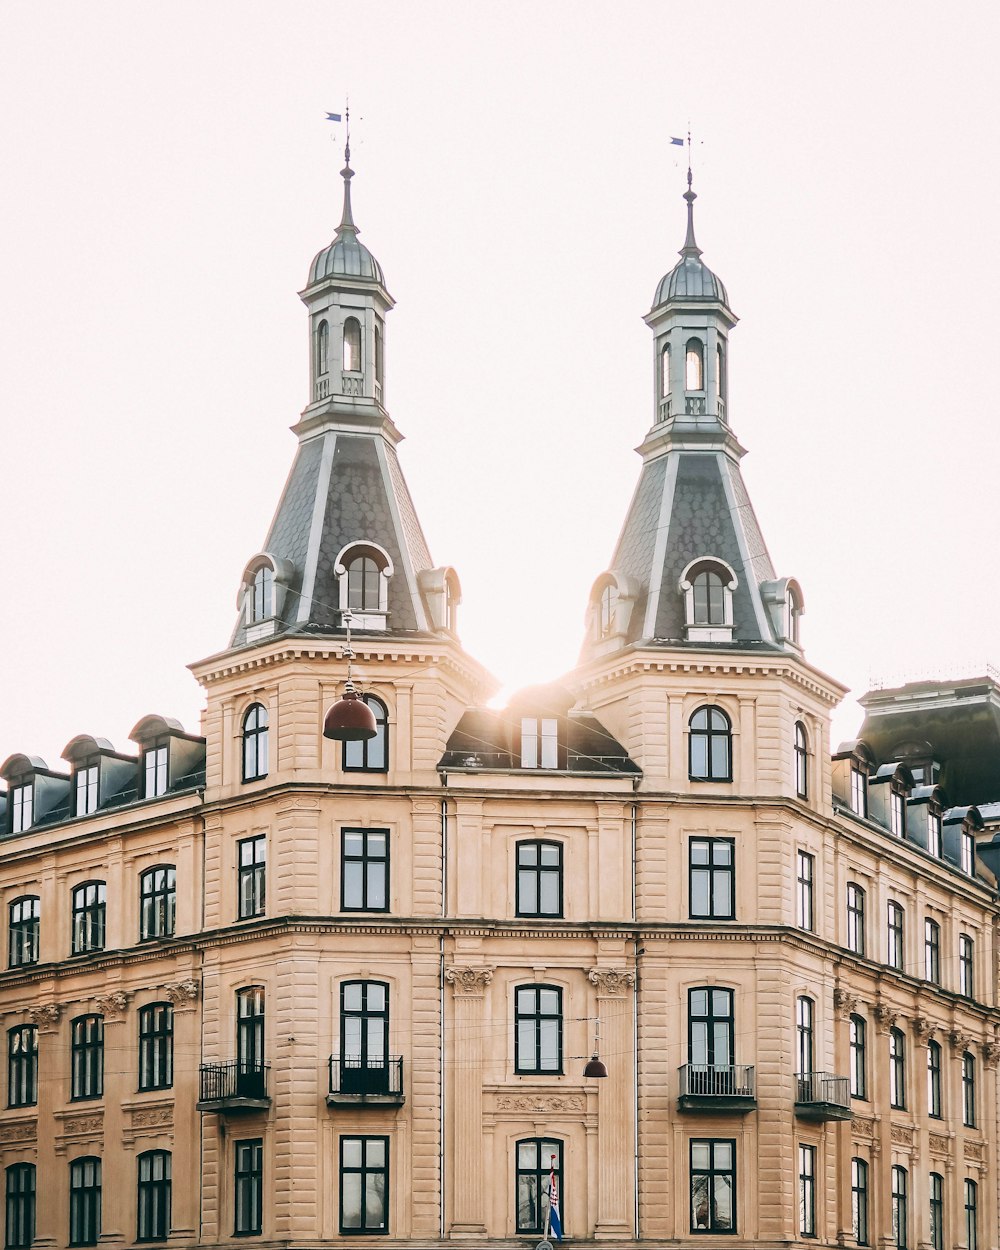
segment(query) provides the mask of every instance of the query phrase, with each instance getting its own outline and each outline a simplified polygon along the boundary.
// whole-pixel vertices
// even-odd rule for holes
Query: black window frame
[[[889,1030],[888,1038],[889,1058],[889,1104],[892,1109],[905,1110],[907,1105],[906,1076],[906,1049],[905,1036],[900,1029],[894,1027]]]
[[[237,841],[237,920],[257,918],[266,914],[266,879],[267,839],[266,834],[257,834]]]
[[[160,940],[174,936],[176,924],[176,869],[174,865],[165,864],[152,866],[140,874],[140,941]]]
[[[514,1072],[520,1074],[553,1076],[563,1074],[563,992],[561,987],[545,983],[533,983],[514,986]],[[522,1028],[530,1034],[534,1060],[523,1056]],[[551,1021],[555,1021],[556,1047],[554,1057],[547,1048]],[[543,1007],[542,994],[556,995],[556,1009],[552,1010]]]
[[[847,883],[846,892],[846,911],[847,915],[846,946],[851,953],[864,957],[866,952],[865,914],[866,906],[866,891],[859,883],[852,881]]]
[[[138,1242],[165,1241],[170,1234],[172,1197],[172,1156],[170,1151],[158,1149],[141,1152],[137,1157],[136,1236]],[[155,1175],[158,1164],[161,1175]]]
[[[869,1246],[869,1166],[867,1161],[856,1156],[851,1159],[851,1198],[852,1230],[855,1241],[860,1246]]]
[[[18,1162],[5,1167],[5,1231],[4,1250],[29,1250],[36,1236],[36,1164],[29,1162]]]
[[[143,798],[147,799],[164,796],[169,788],[169,757],[170,739],[165,735],[145,744],[142,753],[142,774]]]
[[[978,1250],[979,1235],[978,1220],[978,1183],[972,1178],[966,1177],[964,1181],[963,1191],[965,1216],[966,1250]]]
[[[91,1246],[97,1244],[101,1233],[102,1160],[95,1156],[82,1156],[70,1162],[69,1246]]]
[[[274,571],[268,564],[262,564],[254,573],[248,588],[249,609],[248,623],[252,624],[267,620],[274,616]]]
[[[11,901],[8,907],[8,968],[14,968],[30,966],[38,963],[40,958],[40,896],[28,894],[18,897]],[[27,906],[28,913],[24,914]]]
[[[942,1049],[939,1043],[930,1038],[927,1044],[927,1095],[928,1117],[941,1120],[943,1114],[942,1109]]]
[[[234,1206],[233,1210],[234,1236],[258,1236],[262,1234],[263,1217],[263,1137],[234,1140]]]
[[[798,1076],[806,1079],[815,1069],[815,1001],[807,995],[799,995],[796,1000],[796,1059]]]
[[[359,772],[383,774],[387,773],[389,768],[389,734],[388,707],[379,697],[372,694],[364,694],[359,697],[373,713],[376,726],[376,735],[370,739],[342,742],[341,769],[345,772]]]
[[[11,834],[27,832],[34,826],[34,782],[32,778],[19,777],[10,781],[8,789],[8,829]]]
[[[886,966],[898,971],[905,971],[905,909],[897,900],[888,900],[886,913],[887,931]]]
[[[737,1176],[736,1138],[691,1138],[689,1142],[689,1211],[691,1235],[738,1235]],[[716,1178],[729,1178],[731,1206],[731,1226],[717,1224],[714,1212],[714,1183]],[[707,1224],[703,1227],[698,1227],[695,1214],[696,1192],[696,1180],[704,1177],[707,1183],[705,1190],[707,1200]],[[708,1145],[709,1151],[709,1164],[707,1168],[696,1168],[694,1158],[695,1148]],[[728,1168],[716,1166],[715,1160],[716,1152],[719,1146],[728,1146],[732,1165]]]
[[[75,817],[94,814],[100,806],[100,765],[98,756],[91,756],[83,760],[73,769],[72,782],[72,810]]]
[[[390,1196],[390,1139],[388,1135],[370,1134],[342,1134],[339,1140],[338,1162],[339,1230],[341,1236],[389,1235]],[[345,1225],[345,1178],[349,1176],[359,1176],[359,1225]],[[376,1184],[381,1177],[382,1189],[382,1223],[367,1226],[368,1213],[364,1198],[368,1191],[368,1184],[373,1177]],[[345,1163],[346,1146],[356,1143],[360,1145],[360,1165]],[[383,1155],[381,1164],[369,1162],[369,1149],[377,1143]]]
[[[366,1073],[371,1077],[373,1069],[386,1070],[386,1082],[389,1053],[390,1001],[390,987],[387,982],[371,979],[349,979],[340,984],[340,1054],[342,1064],[346,1061],[359,1066],[360,1080],[363,1086]],[[359,1002],[356,1007],[349,1001],[355,988],[359,991]],[[355,1032],[353,1022],[357,1022],[357,1043],[348,1034]]]
[[[850,802],[852,812],[857,816],[863,818],[868,818],[868,770],[866,765],[853,759],[850,768],[851,795]]]
[[[959,993],[963,996],[975,1001],[975,941],[968,933],[960,933],[959,938]]]
[[[546,1234],[548,1221],[549,1184],[553,1171],[556,1179],[559,1215],[564,1236],[566,1231],[566,1214],[563,1175],[564,1143],[562,1139],[546,1137],[528,1137],[515,1141],[515,1223],[517,1235],[542,1236]],[[522,1147],[534,1150],[535,1162],[522,1164]]]
[[[689,781],[731,783],[733,779],[733,744],[732,721],[723,708],[714,704],[705,704],[695,709],[688,721],[688,745]],[[714,744],[717,740],[725,742],[725,770],[716,770]],[[695,772],[695,740],[703,744],[705,760],[704,772]],[[721,724],[716,723],[717,718],[721,718]]]
[[[687,1064],[730,1067],[734,1065],[735,1041],[735,990],[726,986],[713,985],[709,986],[696,986],[688,988],[688,1011]],[[695,997],[700,994],[705,994],[705,1011],[700,1010]],[[720,1035],[723,1039],[724,1058],[718,1054]],[[696,1035],[703,1032],[704,1059],[700,1057],[702,1048],[702,1038]],[[724,996],[721,1003],[717,1004],[716,995]],[[717,1006],[725,1006],[725,1010],[716,1010]]]
[[[906,1168],[901,1165],[892,1165],[891,1170],[891,1189],[890,1200],[892,1241],[897,1250],[908,1250],[908,1173]]]
[[[808,760],[809,756],[808,743],[808,734],[803,721],[796,721],[794,728],[794,740],[795,780],[796,796],[801,799],[808,800],[809,792]]]
[[[517,917],[526,917],[554,919],[563,917],[563,844],[558,841],[543,839],[519,840],[515,846],[515,913]],[[544,882],[554,879],[556,884],[556,909],[545,909],[542,905]],[[536,907],[525,906],[525,896],[533,887]],[[548,852],[555,852],[555,864],[543,863],[543,855]],[[522,853],[535,855],[535,863],[522,863]]]
[[[36,1025],[28,1023],[12,1027],[7,1032],[7,1106],[12,1109],[38,1105],[38,1030]]]
[[[80,883],[72,889],[72,946],[71,951],[72,955],[104,951],[106,942],[106,882],[95,879]]]
[[[852,1098],[867,1101],[867,1021],[859,1014],[851,1014],[849,1018],[849,1076],[850,1094]]]
[[[939,923],[931,918],[926,916],[924,930],[924,979],[935,985],[941,985],[941,963],[940,959],[941,941],[941,927]]]
[[[814,895],[815,873],[815,855],[798,848],[796,855],[796,884],[797,926],[804,931],[815,932]]]
[[[353,613],[366,614],[383,612],[382,601],[382,583],[384,567],[371,550],[367,549],[359,551],[353,555],[345,566],[347,609]]]
[[[269,772],[269,716],[267,708],[261,702],[254,702],[246,711],[241,722],[241,779],[244,784],[266,778]]]
[[[930,1172],[929,1177],[928,1197],[929,1201],[929,1243],[932,1250],[944,1250],[944,1180],[940,1173]]]
[[[263,1090],[266,1037],[266,987],[261,984],[252,984],[238,988],[235,992],[236,1006],[236,1046],[238,1069],[238,1077],[242,1089],[249,1091],[259,1086]]]
[[[89,1013],[74,1018],[70,1023],[71,1043],[71,1101],[90,1101],[104,1098],[104,1016],[94,1013]]]
[[[799,1232],[801,1237],[811,1239],[816,1238],[816,1174],[817,1150],[815,1145],[800,1142],[798,1146],[799,1174]]]
[[[688,883],[689,919],[735,920],[735,838],[705,837],[690,837],[688,847],[689,878]],[[700,912],[695,911],[695,874],[707,876],[707,889],[708,911]],[[728,911],[723,908],[716,910],[716,890],[717,878],[723,879],[728,895]],[[695,864],[695,847],[708,846],[706,864]],[[716,847],[728,847],[729,861],[716,863]]]
[[[168,1002],[154,1002],[142,1006],[137,1013],[138,1033],[138,1088],[140,1092],[173,1088],[173,1005]]]
[[[964,1051],[962,1058],[962,1071],[961,1075],[962,1089],[962,1119],[963,1127],[977,1128],[977,1077],[975,1056],[970,1051]]]
[[[387,913],[390,909],[390,831],[386,828],[341,827],[341,911]],[[360,903],[348,902],[348,865],[360,864]],[[382,887],[385,904],[378,906],[369,904],[370,882],[377,865],[381,865]],[[348,838],[361,837],[361,854],[356,854],[348,852]],[[384,854],[376,854],[377,847],[373,841],[381,837]]]

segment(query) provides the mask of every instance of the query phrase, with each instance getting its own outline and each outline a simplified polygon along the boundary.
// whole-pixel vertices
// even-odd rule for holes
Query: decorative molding
[[[912,1029],[918,1041],[925,1042],[929,1041],[933,1039],[938,1028],[939,1027],[925,1016],[917,1016],[912,1021]]]
[[[887,1034],[896,1024],[898,1013],[883,1003],[876,1003],[873,1009],[873,1015],[879,1032]]]
[[[57,1003],[30,1007],[28,1013],[32,1022],[43,1032],[52,1032],[58,1029],[63,1009],[62,1005]]]
[[[173,1108],[171,1104],[166,1106],[156,1106],[137,1108],[132,1111],[131,1118],[131,1124],[133,1128],[169,1125],[173,1124]]]
[[[175,983],[164,986],[164,992],[169,1001],[176,1007],[182,1008],[191,1005],[198,999],[200,992],[200,983],[192,979],[188,979]]]
[[[987,1067],[995,1067],[1000,1059],[1000,1042],[996,1041],[989,1041],[982,1044],[981,1049],[982,1058],[984,1063]]]
[[[486,987],[490,985],[493,977],[493,969],[488,967],[452,967],[445,970],[445,980],[453,986],[455,996],[482,996]]]
[[[635,972],[612,969],[605,969],[591,968],[588,972],[588,979],[597,988],[599,997],[622,997],[635,986]]]
[[[963,1032],[957,1029],[949,1031],[948,1039],[952,1051],[958,1055],[970,1050],[975,1040],[972,1035]]]
[[[873,1138],[875,1130],[875,1123],[873,1119],[854,1116],[852,1122],[852,1131],[856,1137]]]
[[[950,1154],[950,1141],[949,1137],[938,1134],[930,1133],[928,1136],[928,1143],[930,1151],[944,1155]]]
[[[914,1131],[912,1126],[900,1124],[893,1124],[890,1128],[890,1136],[892,1142],[899,1145],[912,1146],[914,1139]]]
[[[833,991],[833,1001],[835,1010],[841,1018],[847,1019],[856,1012],[860,1002],[859,997],[838,986]]]
[[[95,998],[95,1003],[99,1013],[105,1017],[105,1021],[123,1018],[127,1011],[128,1003],[131,996],[130,992],[122,990],[117,990]]]
[[[579,1113],[586,1110],[586,1100],[583,1095],[496,1095],[495,1100],[495,1108],[497,1112],[512,1112],[541,1114],[570,1113]]]
[[[5,1145],[24,1142],[34,1142],[37,1137],[37,1125],[34,1119],[26,1120],[10,1121],[0,1124],[0,1144]]]
[[[965,1140],[963,1149],[965,1159],[980,1161],[984,1159],[985,1155],[985,1144],[981,1142]]]

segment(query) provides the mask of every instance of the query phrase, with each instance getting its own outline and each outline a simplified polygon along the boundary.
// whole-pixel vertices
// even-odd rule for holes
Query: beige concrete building
[[[306,283],[312,387],[289,480],[263,547],[244,567],[237,624],[226,648],[193,666],[208,703],[200,736],[159,715],[138,722],[130,753],[83,735],[66,746],[64,770],[24,754],[5,761],[0,867],[5,963],[0,982],[4,1058],[0,1124],[6,1250],[147,1242],[210,1247],[240,1241],[300,1247],[370,1236],[414,1244],[538,1242],[548,1231],[551,1176],[565,1239],[771,1247],[800,1241],[917,1250],[993,1250],[997,1245],[997,856],[990,841],[1000,810],[970,806],[958,776],[949,790],[932,743],[891,750],[900,733],[830,748],[829,714],[845,690],[806,661],[799,637],[803,590],[773,569],[741,476],[728,392],[728,337],[737,320],[694,240],[692,191],[682,258],[659,284],[650,314],[655,392],[639,482],[610,566],[592,584],[580,663],[559,685],[527,691],[502,712],[487,707],[494,682],[459,644],[457,574],[433,564],[398,463],[386,392],[388,287],[353,222],[347,166],[343,222]],[[343,693],[351,645],[378,732],[363,743],[324,738],[324,715]]]

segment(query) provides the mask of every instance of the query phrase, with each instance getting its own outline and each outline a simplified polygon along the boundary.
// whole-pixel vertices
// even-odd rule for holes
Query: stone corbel
[[[200,986],[198,982],[192,979],[186,979],[179,982],[164,986],[164,992],[167,998],[174,1006],[175,1010],[193,1009],[200,993]]]
[[[623,997],[635,986],[635,972],[624,970],[591,968],[588,972],[588,979],[597,989],[599,997]]]
[[[105,1022],[123,1019],[126,1014],[131,993],[123,990],[117,990],[96,998],[95,1002],[98,1012],[105,1018]]]
[[[915,1036],[919,1042],[924,1043],[933,1039],[938,1027],[930,1020],[924,1016],[917,1016],[912,1021],[912,1028]]]
[[[873,1016],[875,1020],[877,1029],[880,1033],[887,1034],[895,1027],[898,1013],[883,1003],[877,1003],[873,1009]]]
[[[856,1012],[860,1002],[859,997],[838,986],[834,988],[833,996],[834,1010],[841,1019],[847,1019]]]
[[[959,1030],[955,1029],[948,1034],[948,1040],[952,1051],[956,1054],[961,1054],[970,1050],[974,1042],[974,1038],[970,1035]]]
[[[483,996],[486,988],[491,983],[493,976],[493,969],[489,967],[451,967],[445,970],[445,980],[452,985],[454,994],[458,996]]]
[[[31,1007],[28,1012],[31,1022],[37,1026],[40,1032],[44,1033],[57,1031],[58,1029],[63,1009],[62,1005],[57,1003],[52,1003],[43,1005]]]
[[[1000,1042],[995,1040],[986,1042],[981,1046],[981,1052],[983,1061],[986,1066],[992,1068],[997,1066],[998,1060],[1000,1060]]]

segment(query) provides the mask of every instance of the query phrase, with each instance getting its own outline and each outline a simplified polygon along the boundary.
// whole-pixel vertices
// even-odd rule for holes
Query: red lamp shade
[[[597,1053],[594,1053],[586,1065],[583,1074],[584,1078],[607,1078],[609,1074],[606,1065],[599,1057]]]
[[[339,741],[364,741],[374,738],[378,732],[374,714],[349,682],[341,699],[329,708],[324,718],[323,733],[324,737]]]

